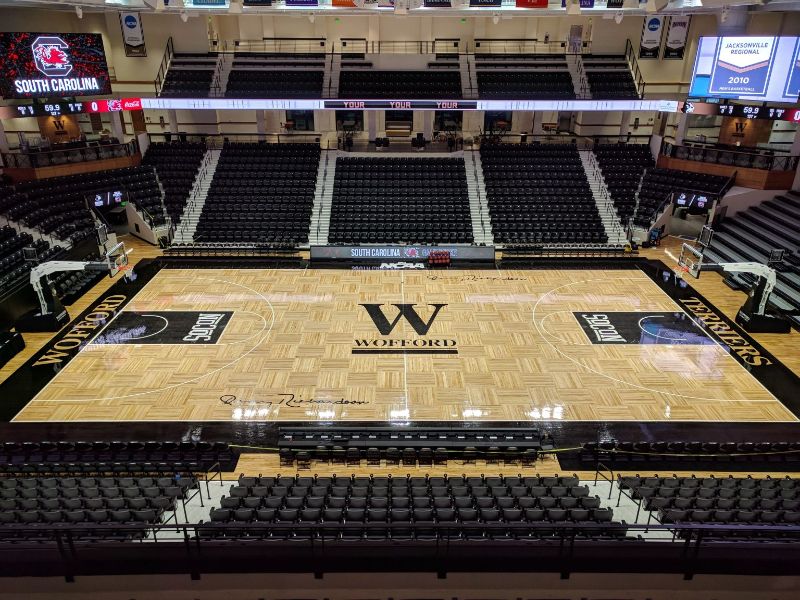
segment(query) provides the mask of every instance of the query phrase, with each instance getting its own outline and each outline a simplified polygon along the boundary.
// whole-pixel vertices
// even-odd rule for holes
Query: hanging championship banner
[[[126,57],[146,57],[147,53],[140,16],[138,12],[120,12],[119,15]]]
[[[579,6],[581,9],[588,8],[594,8],[595,4],[595,0],[579,0]],[[566,9],[567,0],[561,0],[561,7]]]
[[[607,0],[607,9],[622,9],[624,5],[624,0]]]
[[[640,45],[639,58],[644,59],[658,59],[660,52],[660,48],[665,16],[650,16],[645,18]]]
[[[710,81],[709,94],[748,96],[765,96],[770,78],[770,73],[777,44],[775,37],[726,37],[718,39]]]
[[[670,20],[670,24],[667,33],[665,46],[663,56],[664,59],[683,59],[691,20],[691,16],[673,16]]]
[[[470,0],[470,7],[500,7],[502,4],[502,0]]]
[[[548,0],[516,0],[516,8],[535,9],[546,9],[548,6]]]
[[[307,7],[312,6],[317,6],[318,4],[317,0],[285,0],[286,6],[303,6]]]
[[[429,8],[451,8],[451,0],[424,0],[424,7]]]

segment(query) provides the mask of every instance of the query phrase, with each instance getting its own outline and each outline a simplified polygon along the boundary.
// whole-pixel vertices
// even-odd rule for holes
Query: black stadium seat
[[[300,244],[308,242],[309,228],[321,151],[317,144],[265,144],[225,143],[193,238],[198,242],[226,242]]]
[[[603,177],[622,224],[626,225],[634,211],[636,202],[635,194],[639,186],[645,169],[653,167],[655,163],[649,145],[641,144],[596,144],[593,150],[602,172]]]
[[[330,243],[376,243],[397,242],[420,243],[471,243],[473,239],[464,160],[459,158],[341,158],[337,159],[329,233]]]
[[[180,221],[183,210],[188,199],[206,151],[205,145],[198,142],[171,141],[166,143],[151,143],[147,150],[141,164],[150,165],[155,168],[164,191],[164,204],[172,221],[176,226]]]
[[[599,243],[607,243],[607,238],[576,146],[563,144],[482,144],[480,152],[495,242],[506,244]]]
[[[445,99],[458,99],[462,97],[461,77],[459,71],[382,71],[369,69],[360,71],[344,70],[340,72],[339,87],[339,97],[349,99],[368,99],[372,98],[389,99],[422,99],[426,98]]]

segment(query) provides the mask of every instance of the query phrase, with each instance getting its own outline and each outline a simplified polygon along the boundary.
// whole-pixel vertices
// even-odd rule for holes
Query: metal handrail
[[[564,40],[553,41],[548,39],[547,41],[541,41],[537,38],[529,39],[522,38],[518,39],[513,38],[503,39],[477,38],[468,47],[469,52],[479,54],[505,53],[510,54],[562,54],[566,55],[568,50],[568,42]]]
[[[646,83],[639,67],[637,56],[630,39],[626,39],[625,57],[629,67],[634,77],[636,88],[640,98],[644,98]]]
[[[174,55],[174,46],[172,37],[170,36],[167,41],[164,52],[154,84],[155,88],[156,96],[160,96],[161,91],[171,60]]]
[[[86,146],[63,149],[54,149],[45,151],[23,152],[9,152],[1,153],[3,163],[6,168],[38,168],[50,166],[57,166],[65,164],[121,157],[138,154],[138,145],[134,139],[129,142],[112,144],[104,144],[96,142],[89,142]],[[110,152],[112,156],[104,156]],[[58,161],[59,157],[65,160]]]
[[[769,171],[793,171],[797,169],[800,159],[799,155],[777,156],[770,152],[755,152],[721,148],[679,145],[663,139],[661,147],[661,155],[686,160],[736,167],[750,168]],[[732,162],[722,162],[722,158],[728,158]],[[681,152],[685,156],[675,156]]]
[[[282,37],[266,37],[259,40],[235,39],[222,41],[222,51],[230,53],[243,52],[282,53],[302,54],[326,53],[327,39],[323,37],[297,38]]]

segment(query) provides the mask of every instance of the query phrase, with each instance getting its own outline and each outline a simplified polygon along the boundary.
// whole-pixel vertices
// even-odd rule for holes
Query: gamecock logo
[[[54,36],[39,36],[31,46],[33,58],[37,69],[42,73],[48,77],[64,77],[70,74],[73,68],[68,52],[69,45],[63,41],[60,37]]]

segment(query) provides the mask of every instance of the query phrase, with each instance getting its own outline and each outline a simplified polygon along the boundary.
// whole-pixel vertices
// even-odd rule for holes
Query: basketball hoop
[[[680,265],[680,264],[676,266],[676,270],[675,271],[677,276],[681,279],[685,279],[689,273],[690,270],[688,266]]]

